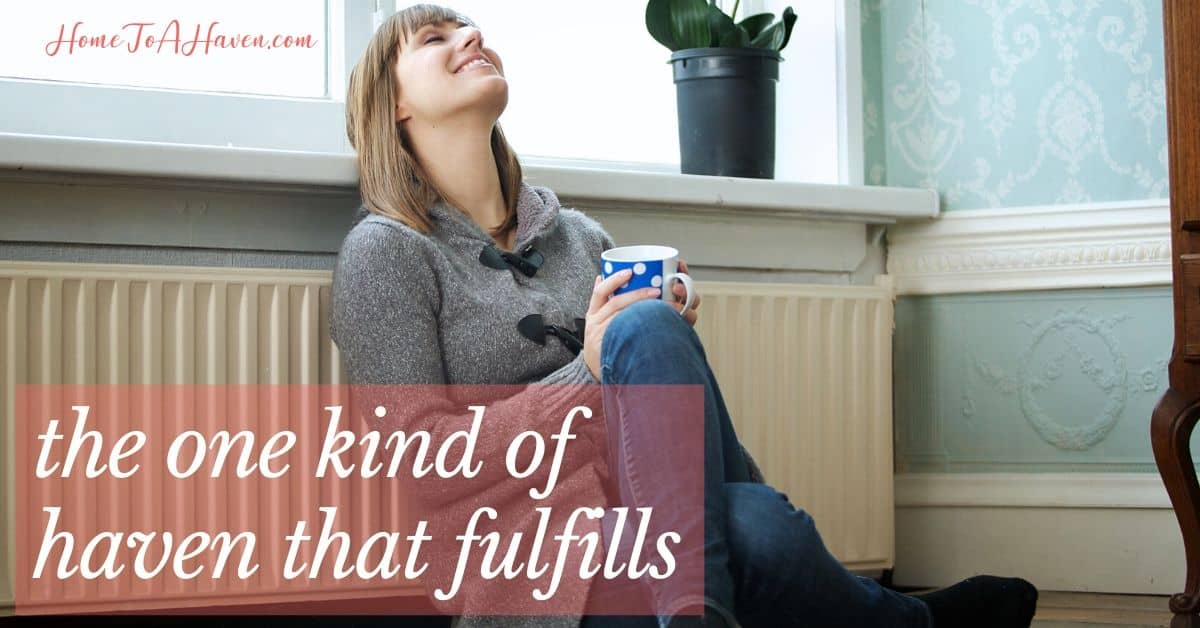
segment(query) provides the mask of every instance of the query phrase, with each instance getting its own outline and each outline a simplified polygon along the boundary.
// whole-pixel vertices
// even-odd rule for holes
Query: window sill
[[[528,182],[549,187],[564,200],[594,208],[616,209],[638,207],[667,212],[708,213],[728,216],[804,218],[874,224],[934,218],[940,213],[936,192],[918,189],[802,183],[798,182],[646,172],[559,165],[528,160],[524,167]],[[352,155],[34,135],[0,132],[0,169],[60,172],[232,182],[288,187],[301,190],[336,188],[354,190],[357,184],[356,164]]]

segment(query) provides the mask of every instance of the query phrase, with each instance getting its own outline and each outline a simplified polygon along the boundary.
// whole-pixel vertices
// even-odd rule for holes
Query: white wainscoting
[[[1169,204],[1165,198],[1130,202],[944,212],[937,221],[911,222],[888,227],[888,273],[894,277],[898,294],[937,294],[1128,286],[1169,285],[1171,281]]]
[[[961,474],[904,474],[896,476],[896,512],[897,556],[894,576],[896,584],[906,586],[942,586],[979,573],[1024,577],[1041,589],[1050,590],[1170,595],[1182,590],[1185,574],[1182,539],[1163,484],[1157,474],[1101,473],[967,473]]]
[[[941,586],[978,573],[1021,576],[1048,590],[1154,594],[1171,594],[1182,590],[1185,573],[1181,533],[1158,474],[1094,473],[903,474],[896,478],[897,585]],[[1141,201],[945,212],[939,220],[889,226],[887,268],[900,296],[1138,286],[1169,286],[1172,280],[1169,204],[1167,198]]]

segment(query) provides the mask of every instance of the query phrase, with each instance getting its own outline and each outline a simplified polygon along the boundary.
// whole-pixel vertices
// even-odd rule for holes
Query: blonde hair
[[[448,21],[474,25],[470,19],[449,8],[428,4],[417,4],[391,15],[374,33],[350,76],[346,100],[346,130],[351,146],[356,150],[360,192],[364,206],[370,211],[399,221],[427,235],[434,229],[427,211],[434,203],[445,200],[417,161],[410,142],[394,115],[397,94],[403,86],[397,85],[393,69],[401,44],[423,26]],[[501,188],[507,210],[505,219],[491,233],[498,239],[517,225],[516,207],[522,178],[522,170],[515,152],[509,145],[498,122],[493,126],[490,144],[497,165]]]

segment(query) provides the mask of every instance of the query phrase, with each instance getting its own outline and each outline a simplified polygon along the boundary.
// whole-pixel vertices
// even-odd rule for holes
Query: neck
[[[491,124],[473,126],[468,133],[454,125],[433,123],[408,127],[418,159],[428,175],[449,204],[464,212],[487,233],[499,225],[507,213],[496,163],[490,144]]]

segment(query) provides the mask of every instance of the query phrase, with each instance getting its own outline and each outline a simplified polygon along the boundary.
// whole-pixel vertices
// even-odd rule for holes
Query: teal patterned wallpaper
[[[946,210],[1161,198],[1167,196],[1165,97],[1161,6],[1159,0],[862,0],[865,130],[867,183],[938,189]]]
[[[905,297],[896,303],[895,396],[897,472],[1015,471],[1024,472],[1105,471],[1145,472],[1155,470],[1149,438],[1150,413],[1166,387],[1166,365],[1171,348],[1171,306],[1170,287]]]
[[[864,131],[868,183],[937,189],[944,211],[1154,199],[1168,196],[1162,17],[1159,0],[862,0]],[[1148,430],[1149,415],[1164,390],[1172,336],[1170,291],[1165,287],[903,297],[897,301],[895,343],[896,471],[967,472],[1155,471]]]

